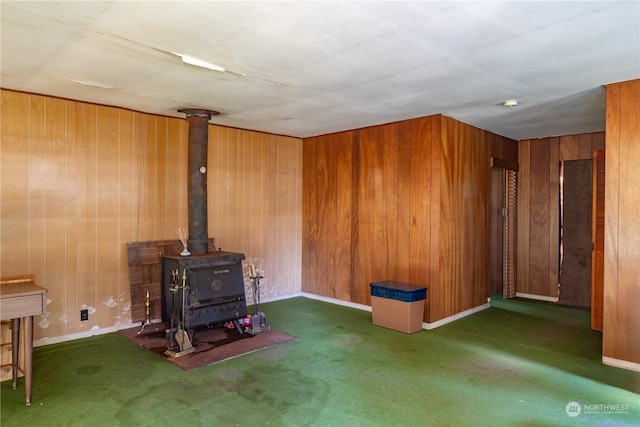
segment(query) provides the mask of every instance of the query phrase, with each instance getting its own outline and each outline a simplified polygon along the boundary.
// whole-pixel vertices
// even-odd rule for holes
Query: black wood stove
[[[163,321],[169,324],[176,322],[175,315],[185,316],[179,321],[184,322],[183,326],[192,340],[195,330],[230,322],[238,327],[237,320],[247,316],[242,261],[246,256],[241,253],[236,253],[219,251],[199,255],[181,256],[163,256],[162,260],[163,280]],[[186,287],[184,293],[171,287],[176,284],[180,286],[184,283]],[[183,294],[185,303],[183,307]]]

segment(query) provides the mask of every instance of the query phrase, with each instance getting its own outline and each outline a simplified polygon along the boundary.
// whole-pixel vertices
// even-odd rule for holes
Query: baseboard
[[[615,367],[638,372],[640,372],[640,363],[638,363],[617,359],[609,357],[603,356],[602,359],[602,364]]]
[[[448,317],[439,320],[435,322],[429,323],[423,323],[423,329],[431,330],[444,325],[463,318],[491,307],[490,303],[486,303],[479,306],[460,312]]]
[[[431,323],[423,322],[422,325],[422,329],[431,330],[444,325],[468,316],[477,312],[481,311],[490,307],[489,302],[484,304],[470,309]],[[371,312],[372,308],[366,305],[336,299],[302,292],[301,296],[307,298],[321,301],[361,310]]]
[[[558,302],[560,298],[556,297],[544,296],[532,294],[522,293],[516,293],[516,297],[524,298],[529,299],[545,301],[550,302]]]
[[[105,328],[97,328],[82,332],[49,338],[45,337],[34,341],[34,347],[71,341],[105,334],[135,327],[136,326],[142,326],[142,322],[136,322],[134,323],[127,323]],[[313,294],[304,292],[279,296],[262,300],[263,303],[272,302],[289,299],[297,297],[302,297],[321,301],[352,308],[370,312],[372,311],[371,306]],[[431,323],[422,322],[422,329],[430,330],[470,315],[490,307],[490,303],[487,303]],[[162,320],[156,319],[151,322],[156,323]]]
[[[54,344],[101,335],[113,332],[116,332],[123,329],[128,329],[138,325],[142,326],[142,322],[138,322],[134,323],[122,324],[115,326],[103,328],[97,328],[82,332],[76,333],[50,338],[44,337],[34,341],[33,345],[36,347],[47,345]]]
[[[308,293],[302,292],[300,296],[307,298],[321,301],[343,306],[357,309],[370,312],[372,311],[371,307],[363,304],[355,303],[334,298],[326,297]]]

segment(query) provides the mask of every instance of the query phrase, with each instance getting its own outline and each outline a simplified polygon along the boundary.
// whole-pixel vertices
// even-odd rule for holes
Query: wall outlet
[[[88,311],[88,309],[84,309],[80,311],[80,320],[83,321],[88,321],[89,316]]]

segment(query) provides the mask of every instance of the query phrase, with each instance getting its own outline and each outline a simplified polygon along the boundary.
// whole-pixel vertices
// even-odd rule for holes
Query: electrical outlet
[[[83,321],[88,321],[89,316],[88,311],[88,309],[82,309],[80,313],[80,320]]]

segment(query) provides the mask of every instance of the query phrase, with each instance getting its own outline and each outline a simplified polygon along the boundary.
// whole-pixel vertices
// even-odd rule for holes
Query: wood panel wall
[[[605,248],[603,326],[603,357],[634,363],[634,370],[640,370],[640,300],[640,217],[638,213],[640,207],[640,170],[638,166],[640,154],[640,80],[611,85],[606,87],[606,130],[605,189]]]
[[[126,242],[176,239],[174,228],[187,228],[187,157],[188,123],[185,119],[163,117],[116,108],[3,90],[0,159],[0,245],[0,276],[35,272],[39,283],[48,289],[48,312],[35,322],[35,338],[56,338],[103,328],[124,327],[131,322]],[[209,125],[208,184],[209,234],[223,250],[242,252],[266,277],[262,290],[263,299],[300,292],[301,279],[302,141],[299,139]],[[89,308],[90,321],[80,322],[81,308]]]
[[[489,293],[489,223],[490,159],[491,155],[513,162],[517,162],[517,143],[445,117],[432,116],[305,139],[304,143],[303,244],[303,291],[362,304],[370,304],[369,283],[384,280],[399,280],[430,287],[424,321],[433,322],[484,303]]]
[[[519,141],[519,155],[518,208],[517,244],[518,248],[517,277],[517,293],[554,298],[558,298],[559,268],[559,230],[560,212],[559,208],[560,162],[568,160],[591,159],[594,151],[604,149],[605,141],[605,132],[589,133]]]

